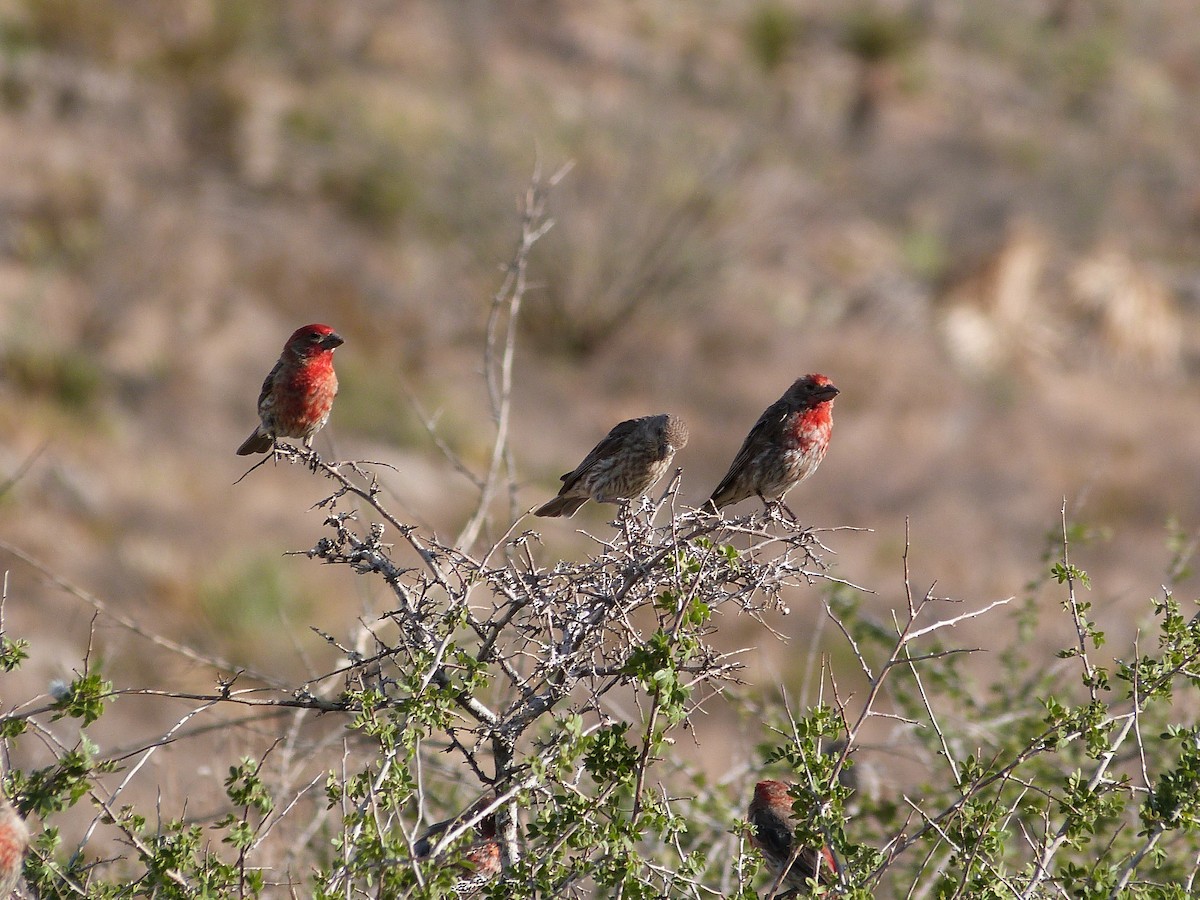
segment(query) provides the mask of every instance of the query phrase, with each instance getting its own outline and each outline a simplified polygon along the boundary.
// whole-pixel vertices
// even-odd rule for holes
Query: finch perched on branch
[[[747,819],[751,826],[750,842],[762,855],[771,873],[781,889],[798,892],[806,889],[809,878],[817,878],[821,884],[832,884],[837,876],[838,868],[831,849],[825,845],[819,850],[807,846],[795,853],[794,817],[788,784],[775,780],[764,780],[757,783],[747,813]]]
[[[16,888],[21,875],[24,858],[29,842],[29,833],[24,821],[6,797],[0,792],[0,900],[8,900]]]
[[[689,434],[688,428],[681,418],[664,414],[627,420],[618,424],[591,450],[574,470],[561,476],[563,485],[556,497],[537,509],[535,515],[544,517],[571,516],[589,499],[604,503],[613,503],[641,496],[659,480],[670,465],[676,451],[687,445]]]
[[[782,501],[785,494],[815,471],[826,454],[831,434],[833,398],[840,392],[825,375],[809,374],[795,381],[779,399],[765,410],[748,434],[725,475],[708,500],[716,510],[756,495],[766,503]]]
[[[311,447],[312,437],[326,424],[338,386],[332,362],[333,351],[345,342],[329,325],[309,324],[296,330],[287,341],[277,362],[263,382],[258,402],[258,410],[261,423],[237,450],[238,456],[270,451],[278,438],[301,438],[306,447]]]
[[[496,821],[494,815],[490,814],[483,817],[474,827],[476,839],[466,846],[455,859],[455,867],[463,873],[453,886],[456,896],[462,898],[471,897],[484,885],[500,874],[503,868],[500,847],[496,834]],[[414,853],[418,858],[428,857],[432,852],[441,834],[449,828],[470,817],[492,798],[485,798],[458,816],[430,826],[413,845]]]

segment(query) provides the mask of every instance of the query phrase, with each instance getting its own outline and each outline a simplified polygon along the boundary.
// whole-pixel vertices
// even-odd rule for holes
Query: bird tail
[[[272,437],[260,428],[256,428],[254,432],[244,441],[237,451],[237,455],[248,455],[258,453],[264,453],[268,451],[272,448],[274,442]]]
[[[587,501],[588,497],[564,496],[559,495],[535,510],[534,515],[544,517],[557,517],[562,516],[571,517]]]
[[[722,490],[726,487],[721,484],[712,494],[708,499],[702,508],[711,511],[718,512],[725,506],[730,505],[731,501],[730,498],[731,492],[727,490]]]

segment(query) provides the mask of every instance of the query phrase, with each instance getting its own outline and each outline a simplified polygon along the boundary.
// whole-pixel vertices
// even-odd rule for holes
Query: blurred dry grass
[[[253,424],[256,389],[287,333],[301,321],[328,320],[348,338],[338,357],[344,388],[322,447],[397,464],[386,487],[411,519],[450,534],[472,499],[469,487],[431,447],[398,386],[407,381],[453,448],[478,464],[489,436],[478,360],[487,303],[515,235],[514,203],[537,159],[576,166],[553,199],[558,225],[537,250],[517,372],[514,443],[528,506],[552,493],[555,476],[620,418],[670,409],[692,423],[683,496],[701,501],[759,412],[800,372],[824,370],[841,386],[834,446],[820,473],[792,498],[806,520],[876,529],[836,539],[840,575],[875,588],[880,619],[897,597],[905,518],[911,520],[915,582],[939,581],[941,593],[985,598],[1021,592],[1062,503],[1110,537],[1078,552],[1114,647],[1125,647],[1168,565],[1166,521],[1200,529],[1196,481],[1200,279],[1200,39],[1191,2],[1003,4],[727,2],[701,15],[664,0],[552,3],[180,0],[0,0],[0,480],[44,448],[0,502],[0,533],[150,627],[255,664],[306,668],[305,654],[326,652],[307,624],[334,632],[374,602],[304,559],[279,556],[313,542],[319,513],[301,514],[321,492],[295,471],[266,468],[233,489],[242,467],[231,451]],[[34,658],[3,698],[31,697],[80,660],[91,612],[14,565],[5,624],[33,641]],[[730,643],[755,647],[748,680],[799,694],[802,674],[781,662],[771,639],[729,621]],[[97,636],[117,680],[159,676],[136,638],[110,631]],[[807,648],[813,601],[801,593],[782,627]],[[544,537],[565,554],[587,546],[557,524]],[[706,764],[721,771],[733,752],[705,745]]]

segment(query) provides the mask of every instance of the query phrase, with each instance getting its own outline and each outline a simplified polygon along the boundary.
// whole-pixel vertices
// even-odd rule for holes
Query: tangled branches
[[[280,446],[277,458],[311,468],[335,482],[335,490],[321,503],[328,532],[307,555],[383,581],[391,606],[377,622],[364,624],[368,652],[348,652],[348,664],[334,673],[343,681],[339,703],[392,743],[412,750],[403,763],[411,767],[426,741],[440,741],[476,779],[479,791],[510,800],[497,808],[507,867],[514,870],[526,852],[515,838],[516,798],[544,795],[600,773],[578,765],[601,742],[625,761],[604,778],[634,782],[633,802],[638,805],[655,752],[703,701],[737,679],[739,651],[720,651],[711,644],[716,616],[731,612],[758,618],[768,610],[783,610],[785,588],[826,578],[820,535],[783,516],[758,515],[725,521],[711,513],[675,509],[678,474],[661,499],[619,507],[611,536],[593,539],[593,550],[583,561],[540,562],[540,537],[531,530],[510,535],[478,558],[419,534],[387,513],[368,464],[321,462],[307,449]],[[628,726],[617,711],[630,700],[640,709],[640,738],[626,741]],[[349,864],[325,881],[331,890],[355,868]],[[593,874],[586,863],[568,875],[574,881]],[[443,840],[452,841],[475,823],[468,820]]]

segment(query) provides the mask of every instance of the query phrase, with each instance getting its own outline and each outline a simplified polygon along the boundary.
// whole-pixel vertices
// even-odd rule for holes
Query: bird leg
[[[620,499],[617,501],[618,509],[618,515],[617,520],[622,529],[627,546],[631,546],[633,542],[630,532],[629,524],[629,520],[631,513],[631,500],[627,499]]]
[[[760,492],[756,494],[764,504],[766,513],[768,518],[785,517],[790,520],[793,524],[798,524],[798,518],[792,510],[787,506],[782,497],[773,500],[769,500]]]
[[[311,472],[316,473],[322,462],[321,458],[318,452],[314,450],[312,445],[313,437],[314,436],[310,435],[302,439],[302,445],[306,455],[306,463]]]

